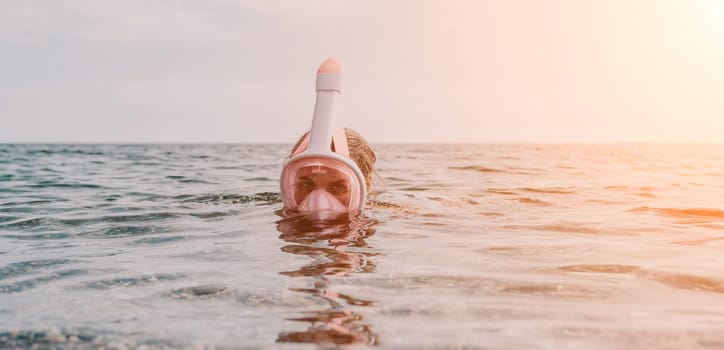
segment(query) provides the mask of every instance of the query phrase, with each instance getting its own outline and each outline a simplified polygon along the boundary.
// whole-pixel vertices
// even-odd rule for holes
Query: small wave
[[[22,240],[29,240],[27,241],[36,240],[45,240],[64,239],[68,238],[72,236],[69,232],[54,232],[52,233],[48,233],[26,234],[4,235],[0,236],[1,237]]]
[[[505,256],[550,256],[551,254],[562,253],[566,253],[572,251],[576,251],[577,247],[565,246],[493,246],[486,248],[476,250],[477,253],[498,255]]]
[[[523,168],[516,167],[512,168],[509,168],[505,170],[505,172],[513,174],[524,175],[538,175],[543,174],[547,171],[546,170],[541,168]]]
[[[220,203],[229,202],[233,204],[242,204],[254,202],[259,202],[274,203],[281,202],[281,197],[279,193],[267,192],[263,192],[252,195],[226,194],[227,193],[195,196],[182,200],[182,202],[207,203]]]
[[[390,176],[388,177],[384,177],[384,180],[387,181],[404,182],[410,182],[413,180],[398,177]]]
[[[175,290],[170,294],[173,298],[189,300],[204,299],[211,299],[219,297],[230,293],[230,289],[223,285],[210,284],[212,285],[204,285],[185,288]]]
[[[478,205],[479,202],[471,198],[452,198],[444,197],[430,196],[429,199],[434,201],[440,203],[446,207],[450,207],[461,208]]]
[[[499,280],[472,276],[444,275],[413,275],[411,276],[404,276],[393,278],[372,278],[366,281],[369,285],[377,287],[395,289],[409,289],[450,288],[452,287],[462,291],[467,291],[478,294],[482,292],[489,293],[499,289],[503,282]]]
[[[94,184],[74,183],[66,183],[51,181],[42,181],[35,184],[29,185],[25,185],[25,187],[36,188],[58,188],[79,189],[102,189],[105,187],[98,185]]]
[[[54,173],[60,173],[62,172],[48,167],[44,167],[40,169],[40,171]]]
[[[409,187],[399,188],[400,191],[417,192],[428,191],[435,188],[433,188],[425,186],[413,186]]]
[[[187,239],[183,236],[172,236],[168,237],[164,236],[165,237],[155,237],[140,239],[133,242],[135,244],[153,245],[166,243],[178,241]]]
[[[488,193],[504,195],[517,195],[518,193],[507,189],[489,188],[491,189],[486,189],[485,192]]]
[[[559,224],[541,225],[532,225],[528,226],[524,225],[512,225],[504,226],[505,229],[527,230],[546,231],[568,233],[596,234],[598,234],[602,231],[597,229],[588,227],[582,224],[576,223],[557,223]]]
[[[724,210],[713,208],[663,208],[647,207],[638,207],[630,209],[629,211],[636,212],[653,212],[665,216],[677,218],[707,218],[724,219]]]
[[[247,181],[257,181],[268,182],[272,181],[275,182],[279,180],[267,177],[254,177],[252,178],[246,178],[242,180]]]
[[[724,293],[724,281],[696,275],[674,273],[662,272],[657,272],[650,271],[641,275],[655,281],[677,289],[698,290],[719,293]]]
[[[122,196],[117,194],[113,194],[111,195],[110,195],[105,198],[104,197],[104,201],[111,202],[111,201],[115,201],[122,197]]]
[[[21,275],[28,273],[36,272],[39,270],[69,263],[74,261],[67,259],[44,259],[42,260],[35,260],[12,263],[4,267],[0,268],[0,280]]]
[[[607,297],[608,294],[598,290],[575,285],[561,284],[525,284],[516,282],[493,279],[489,279],[470,276],[436,276],[413,276],[385,281],[389,288],[402,288],[406,289],[423,288],[454,288],[461,291],[466,291],[480,296],[480,293],[493,294],[522,294],[540,296],[573,297],[587,298],[590,297]],[[375,280],[371,280],[370,283],[375,283]]]
[[[18,330],[7,332],[0,332],[0,348],[15,349],[48,349],[65,348],[65,345],[73,344],[70,348],[86,349],[84,348],[94,348],[101,343],[96,341],[97,335],[84,332],[82,333],[72,330],[62,330],[56,327],[45,330],[35,330],[31,331],[27,330],[22,331]]]
[[[22,189],[18,187],[4,187],[6,188],[0,187],[0,193],[12,193],[10,194],[25,193],[30,192],[30,191]]]
[[[78,269],[66,270],[56,272],[48,276],[25,280],[5,285],[0,285],[0,294],[17,293],[37,286],[49,282],[81,275],[87,274],[88,270]]]
[[[166,176],[167,179],[176,180],[181,183],[203,184],[213,184],[215,183],[204,180],[195,178],[190,178],[185,176],[175,175]]]
[[[2,223],[10,221],[16,221],[22,219],[22,217],[12,216],[0,215],[0,223]]]
[[[68,226],[80,226],[88,224],[101,222],[110,223],[125,223],[142,222],[157,221],[176,218],[180,216],[180,214],[169,212],[156,212],[152,213],[133,215],[113,215],[87,218],[57,220],[62,224]]]
[[[49,217],[37,217],[39,218],[23,219],[17,221],[11,222],[0,226],[19,229],[32,229],[42,227],[50,227],[58,225],[59,221],[57,219]]]
[[[628,191],[650,192],[657,190],[657,188],[649,186],[635,186],[615,185],[610,185],[612,186],[607,186],[603,188],[607,190],[619,191],[630,192]]]
[[[166,229],[160,227],[154,226],[116,226],[101,230],[88,232],[81,234],[81,236],[90,237],[124,237],[129,236],[144,235],[154,233],[161,233],[166,231]]]
[[[97,149],[70,148],[55,148],[53,147],[49,149],[31,149],[26,151],[27,155],[41,155],[64,154],[89,155],[103,155],[104,153]]]
[[[131,163],[131,166],[150,167],[162,167],[167,165],[160,161],[142,161],[138,160],[140,161],[135,161]]]
[[[239,214],[239,211],[233,210],[222,212],[218,211],[212,212],[194,213],[188,214],[190,215],[197,218],[204,219],[214,219],[224,217],[226,216]]]
[[[457,167],[450,167],[447,169],[456,170],[469,170],[481,172],[485,173],[502,172],[506,172],[505,170],[499,169],[480,166],[463,166],[459,167],[455,166]]]
[[[33,201],[19,202],[7,202],[0,204],[0,206],[12,206],[31,205],[45,204],[52,203],[58,201],[67,201],[65,200],[31,200]]]
[[[608,297],[610,294],[598,290],[575,285],[557,284],[522,284],[518,285],[514,285],[503,288],[498,292],[508,294],[521,294],[539,296],[549,296],[575,298],[601,298]]]
[[[182,274],[153,274],[149,273],[139,277],[121,277],[110,279],[105,279],[86,283],[86,287],[92,289],[99,289],[104,290],[118,287],[141,286],[160,282],[176,280],[186,276]]]
[[[367,204],[373,207],[384,208],[404,209],[406,207],[400,204],[393,203],[385,201],[375,200],[371,199],[367,201]]]
[[[551,194],[572,194],[576,191],[565,188],[535,188],[523,187],[525,188],[520,188],[518,189],[519,191],[536,193]]]
[[[724,237],[713,237],[711,238],[695,239],[689,240],[685,240],[673,242],[672,243],[679,245],[691,246],[700,245],[705,245],[711,243],[717,243],[722,242],[724,241]],[[719,228],[717,229],[721,229],[723,228]]]
[[[630,203],[628,201],[620,200],[615,200],[595,199],[587,199],[586,202],[599,204],[610,205],[617,205],[626,204]]]
[[[634,273],[639,271],[642,269],[638,266],[631,265],[609,264],[581,264],[577,265],[572,265],[562,266],[558,268],[563,271],[572,272],[604,273],[619,274],[625,274]]]
[[[49,230],[65,230],[74,227],[82,227],[88,225],[100,223],[113,224],[125,224],[159,222],[184,216],[184,214],[172,212],[153,212],[144,214],[130,215],[112,215],[84,218],[60,219],[48,217],[25,218],[14,216],[0,216],[0,227],[16,230],[36,230],[40,229]],[[159,227],[153,226],[120,225],[104,229],[100,235],[132,235],[159,232]],[[65,238],[70,236],[66,231],[52,232],[35,233],[31,235],[5,235],[4,237],[23,239],[54,239]],[[222,212],[191,213],[190,216],[205,219],[215,218],[237,214],[238,211]],[[90,236],[99,235],[99,231],[84,234]]]
[[[189,346],[182,346],[182,344],[162,339],[149,339],[138,342],[132,335],[116,334],[85,329],[51,327],[46,329],[0,331],[0,348],[5,349],[132,349],[169,349],[192,348]],[[203,345],[197,344],[196,348],[210,348]]]
[[[521,203],[530,204],[541,206],[548,206],[552,205],[552,203],[545,201],[533,198],[523,197],[519,197],[521,198],[516,198],[517,201]]]
[[[171,212],[155,212],[153,213],[134,215],[105,216],[100,218],[100,221],[107,222],[141,222],[163,220],[167,219],[171,219],[179,217],[179,214]]]

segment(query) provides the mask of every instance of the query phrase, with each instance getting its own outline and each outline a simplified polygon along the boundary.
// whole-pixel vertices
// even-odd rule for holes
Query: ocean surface
[[[0,348],[71,349],[247,349],[308,349],[345,347],[405,349],[724,349],[724,145],[490,145],[376,145],[379,178],[370,208],[361,217],[320,224],[281,212],[277,179],[290,145],[0,145]]]

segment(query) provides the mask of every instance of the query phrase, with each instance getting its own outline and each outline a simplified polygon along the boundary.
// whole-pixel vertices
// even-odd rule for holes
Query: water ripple
[[[89,270],[79,269],[75,269],[71,270],[56,271],[48,276],[35,278],[4,285],[0,285],[0,293],[18,293],[28,289],[34,288],[43,284],[77,276],[88,274]]]
[[[211,299],[225,296],[230,294],[230,290],[226,286],[220,285],[203,285],[199,286],[189,287],[174,290],[171,294],[173,298],[188,300]]]
[[[598,273],[602,273],[625,274],[638,272],[642,269],[638,266],[615,264],[582,264],[580,265],[575,265],[561,266],[559,269],[570,272],[581,272]]]
[[[122,226],[117,226],[81,233],[80,236],[86,237],[109,238],[113,237],[115,238],[120,237],[144,235],[155,233],[163,233],[168,232],[168,228],[157,226],[136,226],[120,225]]]
[[[643,207],[637,207],[629,210],[633,212],[653,212],[665,216],[676,218],[701,218],[724,219],[724,210],[713,208],[665,208]]]
[[[167,281],[171,281],[187,277],[183,274],[149,274],[151,273],[138,277],[118,277],[110,279],[105,279],[96,281],[88,282],[84,285],[88,288],[93,289],[100,289],[104,290],[121,287],[145,286],[143,285],[162,283]]]
[[[38,272],[44,269],[73,262],[73,260],[65,259],[45,259],[41,260],[35,260],[12,263],[3,267],[0,267],[0,280],[29,273]]]
[[[25,185],[25,187],[40,189],[43,188],[54,188],[77,189],[104,189],[105,187],[100,185],[83,183],[68,183],[52,181],[41,181],[34,184]]]
[[[185,199],[181,202],[206,203],[224,203],[239,204],[255,202],[259,202],[274,203],[281,202],[281,198],[279,193],[267,192],[263,192],[252,195],[230,194],[225,193],[217,194],[194,196]]]

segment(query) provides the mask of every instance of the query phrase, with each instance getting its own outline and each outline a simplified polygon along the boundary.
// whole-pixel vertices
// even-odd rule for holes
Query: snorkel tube
[[[307,153],[315,153],[322,154],[331,153],[329,147],[332,141],[332,111],[336,97],[341,93],[341,65],[336,59],[328,58],[320,66],[317,72],[316,83],[316,98],[312,124],[310,131],[310,139]]]
[[[295,196],[295,189],[297,185],[297,176],[301,169],[313,167],[331,169],[335,172],[344,176],[347,180],[350,198],[346,209],[350,212],[361,212],[364,208],[366,197],[366,186],[365,177],[355,162],[349,158],[348,144],[343,129],[334,129],[332,119],[334,102],[341,90],[341,64],[335,59],[329,58],[322,63],[317,72],[316,81],[316,99],[312,125],[307,139],[303,140],[298,148],[294,150],[291,157],[286,161],[282,170],[280,186],[284,207],[290,209],[304,210]]]

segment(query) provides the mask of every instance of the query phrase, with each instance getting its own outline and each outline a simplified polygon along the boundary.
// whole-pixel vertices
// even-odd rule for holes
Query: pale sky
[[[9,0],[0,2],[0,142],[292,142],[310,125],[314,102],[314,76],[317,66],[328,56],[338,57],[344,68],[343,89],[336,108],[340,124],[359,130],[370,142],[724,142],[724,1],[712,0],[566,0],[433,1],[369,0],[359,1],[279,0],[55,1]]]

